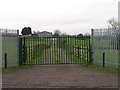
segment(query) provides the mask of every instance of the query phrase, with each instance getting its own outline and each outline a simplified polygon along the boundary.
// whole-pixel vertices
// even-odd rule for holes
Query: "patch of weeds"
[[[22,65],[20,66],[11,66],[7,68],[2,68],[2,72],[5,73],[9,73],[20,70],[30,69],[34,66],[30,65]]]
[[[81,65],[81,66],[93,69],[99,71],[111,73],[113,73],[117,74],[118,72],[118,68],[108,66],[104,67],[100,65],[90,64],[83,64],[85,65]]]

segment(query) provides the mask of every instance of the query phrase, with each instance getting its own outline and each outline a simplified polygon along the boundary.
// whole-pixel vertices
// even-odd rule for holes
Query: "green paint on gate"
[[[20,65],[22,64],[26,65],[33,64],[33,65],[38,64],[76,64],[89,63],[91,58],[90,51],[91,53],[90,44],[90,37],[79,37],[75,36],[57,37],[37,37],[29,36],[27,37],[21,37],[19,41],[20,41],[20,46],[19,44],[20,50],[20,58],[19,56],[20,61]]]

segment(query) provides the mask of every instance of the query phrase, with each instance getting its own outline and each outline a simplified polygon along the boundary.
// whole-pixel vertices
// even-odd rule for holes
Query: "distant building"
[[[52,37],[52,33],[51,32],[43,31],[44,32],[40,32],[36,33],[38,34],[38,37]]]

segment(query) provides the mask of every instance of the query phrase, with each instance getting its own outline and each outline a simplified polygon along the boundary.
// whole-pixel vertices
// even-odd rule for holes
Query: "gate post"
[[[88,51],[88,56],[89,54],[88,58],[89,57],[88,59],[88,63],[91,64],[91,36],[87,37],[89,38],[89,45],[87,49]]]
[[[23,59],[22,56],[23,58],[22,53],[22,48],[23,50],[22,45],[22,39],[23,38],[19,37],[19,65],[22,65],[23,61]]]
[[[23,46],[23,63],[25,63],[27,59],[27,49],[25,40],[25,36],[23,39],[24,40],[23,43],[24,41]]]
[[[118,71],[120,71],[120,28],[119,26],[118,31],[117,41],[118,47],[118,68],[119,70]],[[119,72],[119,73],[120,73],[120,72]]]
[[[20,52],[19,43],[19,37],[20,39],[19,34],[19,30],[17,30],[17,38],[16,36],[17,40],[17,49],[18,47],[17,52],[17,56],[18,66],[19,64],[19,60],[20,62],[19,58],[20,59],[19,57],[21,56],[19,56],[20,54],[19,50]]]
[[[90,61],[92,65],[94,62],[94,29],[91,29],[91,52],[89,53],[91,53],[90,57]]]

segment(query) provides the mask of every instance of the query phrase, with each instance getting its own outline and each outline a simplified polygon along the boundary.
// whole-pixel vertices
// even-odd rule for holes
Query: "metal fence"
[[[0,35],[2,38],[2,67],[5,67],[5,65],[10,66],[15,66],[19,64],[19,31],[17,30],[4,29],[0,29]]]
[[[81,37],[73,36],[69,36],[47,37],[41,37],[27,36],[25,37],[21,37],[20,40],[20,64],[34,64],[32,65],[39,64],[85,64],[90,62],[90,37]]]
[[[119,47],[119,42],[118,44],[119,39],[119,35],[118,31],[120,30],[116,29],[92,29],[92,50],[93,54],[92,59],[93,57],[93,63],[96,64],[102,65],[105,66],[118,67],[118,59],[119,55],[118,52],[120,48]]]

